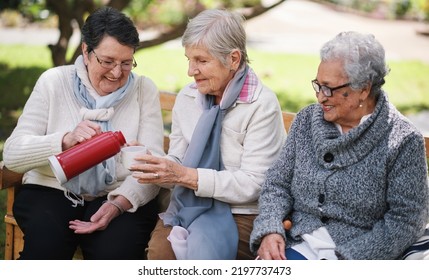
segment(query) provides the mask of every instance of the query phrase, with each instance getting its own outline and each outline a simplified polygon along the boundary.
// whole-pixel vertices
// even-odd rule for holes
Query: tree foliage
[[[223,8],[227,9],[238,10],[248,19],[258,16],[271,9],[277,6],[287,0],[274,0],[268,5],[264,5],[264,0],[5,0],[0,7],[0,10],[7,8],[17,9],[23,13],[30,17],[35,17],[35,9],[39,10],[49,10],[52,15],[56,15],[58,19],[58,27],[60,35],[56,43],[49,45],[54,66],[57,65],[71,64],[81,52],[80,46],[75,46],[72,57],[68,61],[66,55],[71,47],[70,42],[71,38],[74,33],[81,29],[87,16],[101,6],[111,6],[122,11],[132,18],[139,30],[151,30],[154,35],[150,38],[142,39],[137,50],[158,45],[182,36],[189,18],[193,17],[201,11],[208,8]]]

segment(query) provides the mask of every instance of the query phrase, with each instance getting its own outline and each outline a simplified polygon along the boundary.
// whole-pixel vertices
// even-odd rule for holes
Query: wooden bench
[[[4,220],[6,227],[5,254],[5,259],[10,260],[17,259],[21,250],[22,250],[24,244],[23,239],[23,233],[17,224],[12,211],[13,204],[16,190],[21,185],[22,175],[14,172],[8,169],[1,164],[0,167],[0,189],[7,189],[7,193],[6,212]],[[165,125],[171,124],[171,113],[175,100],[176,94],[162,91],[160,94],[161,109],[163,110],[163,116]],[[289,113],[283,112],[283,118],[286,130],[288,130],[292,122],[295,115],[294,113]],[[164,149],[167,153],[169,145],[169,139],[167,133],[164,137]]]
[[[21,185],[22,175],[9,170],[1,164],[0,166],[0,189],[7,189],[6,215],[4,219],[6,227],[5,254],[5,259],[10,260],[17,259],[23,247],[23,234],[16,222],[13,215],[12,208],[16,189]],[[160,94],[161,109],[163,110],[164,123],[169,123],[171,120],[171,111],[175,101],[176,93],[162,92]],[[285,130],[288,132],[296,113],[283,112],[283,118]],[[167,133],[164,137],[164,150],[168,152],[169,140]],[[425,137],[426,155],[429,161],[429,137]]]
[[[1,161],[0,164],[0,190],[5,189],[7,190],[6,213],[4,218],[6,235],[5,239],[5,260],[13,260],[18,258],[24,244],[23,238],[23,234],[16,221],[13,215],[12,208],[15,196],[15,193],[21,184],[22,180],[22,174],[17,173],[10,170],[5,167]],[[171,112],[175,101],[176,95],[175,93],[165,92],[164,91],[160,93],[161,108],[163,111],[163,116],[165,124],[171,121]],[[164,149],[166,153],[168,151],[169,141],[167,133],[164,136]]]

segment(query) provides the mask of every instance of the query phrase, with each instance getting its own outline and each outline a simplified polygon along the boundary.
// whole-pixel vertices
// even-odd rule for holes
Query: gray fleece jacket
[[[398,112],[383,93],[379,98],[374,113],[359,126],[342,135],[333,123],[325,121],[319,104],[310,105],[299,112],[296,117],[279,158],[268,171],[259,201],[260,215],[256,218],[250,240],[251,251],[256,252],[263,236],[270,233],[278,233],[285,237],[287,248],[301,242],[300,234],[310,233],[320,227],[325,226],[335,243],[337,254],[346,259],[396,259],[408,247],[421,236],[428,221],[429,210],[427,168],[423,135],[404,117]],[[288,216],[292,218],[293,227],[289,232],[285,232],[282,226],[282,220]]]

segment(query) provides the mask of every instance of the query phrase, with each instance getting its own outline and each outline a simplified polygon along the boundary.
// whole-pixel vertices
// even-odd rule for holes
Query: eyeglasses
[[[335,90],[349,86],[351,84],[350,82],[336,87],[329,87],[324,85],[320,85],[316,79],[311,81],[313,88],[318,96],[321,90],[322,92],[326,97],[330,97],[333,95],[333,91],[335,91]]]
[[[129,71],[136,67],[137,65],[136,60],[135,62],[134,56],[132,61],[123,62],[119,64],[112,61],[109,61],[103,60],[99,58],[98,57],[94,50],[92,50],[98,62],[103,68],[110,69],[110,70],[115,68],[117,65],[121,65],[120,66],[123,71]]]

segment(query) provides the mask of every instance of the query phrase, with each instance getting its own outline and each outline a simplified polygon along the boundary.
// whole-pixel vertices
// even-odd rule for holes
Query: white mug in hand
[[[136,160],[134,158],[143,154],[147,154],[147,148],[144,146],[126,146],[128,147],[123,147],[121,150],[121,157],[123,166],[127,169],[130,169],[131,165],[144,163],[144,162]]]

